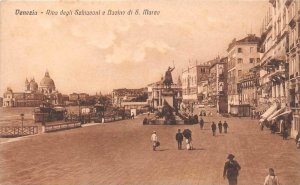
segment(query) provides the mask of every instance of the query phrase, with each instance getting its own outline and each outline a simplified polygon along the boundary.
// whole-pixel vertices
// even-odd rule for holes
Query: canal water
[[[34,123],[33,116],[34,107],[0,107],[0,126],[21,126],[22,123],[20,114],[23,113],[24,115],[24,125],[36,125],[39,123]],[[69,112],[73,112],[76,114],[78,114],[79,108],[78,106],[72,106],[70,107],[66,107],[68,111]]]

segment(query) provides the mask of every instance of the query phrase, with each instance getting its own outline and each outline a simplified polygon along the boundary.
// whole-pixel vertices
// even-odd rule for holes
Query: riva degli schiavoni
[[[0,111],[0,163],[2,167],[0,175],[0,184],[56,184],[169,185],[195,184],[202,185],[300,185],[300,0],[236,1],[205,1],[175,1],[171,3],[164,1],[139,1],[135,3],[129,1],[71,2],[30,2],[26,5],[21,2],[4,2],[0,5],[2,12],[1,38]]]

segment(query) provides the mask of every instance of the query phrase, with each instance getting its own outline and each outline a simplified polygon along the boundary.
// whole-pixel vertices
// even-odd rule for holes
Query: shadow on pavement
[[[166,151],[171,149],[158,149],[155,151]]]
[[[206,150],[203,148],[194,148],[190,151],[199,150]]]

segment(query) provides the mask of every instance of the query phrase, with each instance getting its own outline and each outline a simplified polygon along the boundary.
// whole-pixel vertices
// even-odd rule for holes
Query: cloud
[[[114,63],[116,64],[124,62],[134,62],[136,63],[143,62],[148,53],[149,50],[153,50],[158,52],[162,54],[164,54],[174,49],[164,42],[162,41],[154,41],[149,40],[145,41],[140,44],[136,42],[132,42],[128,41],[129,42],[124,42],[120,45],[118,46],[114,46],[112,53],[106,55],[105,58],[105,62],[110,63]]]

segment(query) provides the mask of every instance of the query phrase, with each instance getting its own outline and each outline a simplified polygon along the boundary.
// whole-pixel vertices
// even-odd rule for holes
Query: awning
[[[264,104],[259,104],[259,105],[256,109],[257,112],[265,112],[269,107],[270,106],[266,103]]]
[[[286,116],[286,115],[291,113],[291,110],[287,111],[286,111],[274,117],[272,120],[274,120],[280,117],[281,116]]]
[[[277,110],[278,106],[278,105],[279,104],[275,103],[261,116],[263,119],[266,119]]]
[[[277,116],[278,115],[279,115],[285,111],[285,106],[284,108],[280,108],[280,109],[276,111],[267,118],[267,122],[268,121],[274,120],[272,119]]]

